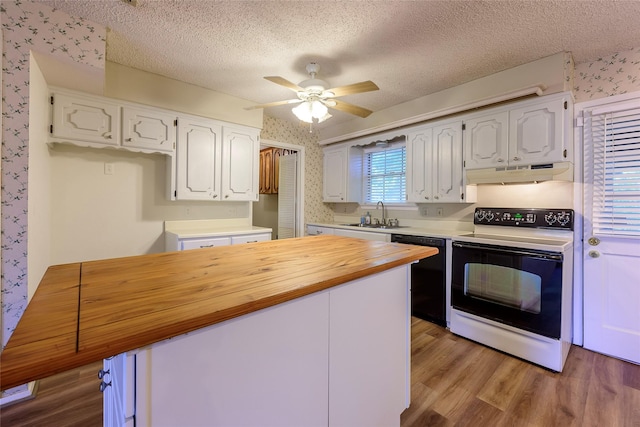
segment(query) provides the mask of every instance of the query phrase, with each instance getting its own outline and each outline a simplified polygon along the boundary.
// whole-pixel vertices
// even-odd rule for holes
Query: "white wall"
[[[29,108],[29,140],[28,179],[29,183],[28,206],[28,225],[27,244],[29,256],[27,282],[28,300],[32,297],[43,275],[50,264],[51,224],[51,204],[50,177],[51,173],[50,160],[46,142],[49,105],[47,97],[46,81],[36,60],[31,53],[29,80],[30,101]]]

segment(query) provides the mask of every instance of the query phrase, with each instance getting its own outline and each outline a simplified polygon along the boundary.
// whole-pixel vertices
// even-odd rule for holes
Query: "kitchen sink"
[[[364,225],[359,223],[354,223],[350,224],[341,224],[339,225],[346,226],[350,226],[362,228],[383,229],[392,229],[405,228],[409,226],[392,225],[372,224],[368,224]]]

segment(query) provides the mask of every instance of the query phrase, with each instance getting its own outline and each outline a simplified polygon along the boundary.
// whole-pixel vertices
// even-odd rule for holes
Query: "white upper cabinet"
[[[565,148],[564,130],[566,123],[565,113],[568,107],[566,99],[555,99],[550,101],[546,101],[513,109],[509,113],[509,164],[514,165],[540,164],[558,162],[567,160]]]
[[[569,151],[571,140],[567,135],[570,116],[570,96],[565,94],[547,96],[542,99],[529,100],[507,106],[497,107],[465,118],[464,140],[465,144],[465,169],[474,169],[547,164],[572,160]]]
[[[418,203],[449,203],[470,202],[469,195],[465,193],[463,182],[462,151],[462,120],[445,122],[438,122],[410,129],[407,135],[406,149],[407,155],[407,195],[408,201]]]
[[[362,172],[363,156],[362,149],[358,147],[352,147],[346,146],[331,147],[324,149],[323,168],[323,202],[361,202],[362,194]]]
[[[474,169],[494,167],[497,165],[507,165],[508,158],[509,116],[508,110],[503,112],[493,113],[478,117],[466,120],[465,125],[465,167],[468,169]]]
[[[60,89],[54,89],[51,94],[51,122],[49,142],[64,142],[86,147],[102,148],[107,147],[115,147],[137,152],[174,154],[176,134],[176,113],[155,108],[97,96]]]
[[[148,109],[125,106],[122,109],[122,146],[137,149],[145,149],[164,152],[173,153],[175,149],[177,116],[175,114],[160,112]]]
[[[178,119],[178,134],[176,156],[176,198],[186,200],[220,200],[221,196],[222,142],[222,126],[212,120],[200,119],[181,115]]]
[[[118,146],[120,133],[120,109],[119,105],[101,98],[95,97],[61,93],[53,93],[51,97],[52,109],[52,118],[50,130],[51,137],[58,140],[72,140],[76,145],[90,146],[94,143],[103,146]]]
[[[223,157],[222,180],[222,198],[226,201],[257,201],[259,192],[259,130],[253,129],[225,126],[223,130],[224,138],[222,152]]]
[[[178,119],[178,131],[176,157],[176,191],[175,198],[179,200],[238,201],[256,201],[258,196],[259,150],[259,129],[230,126],[213,120],[181,115]]]

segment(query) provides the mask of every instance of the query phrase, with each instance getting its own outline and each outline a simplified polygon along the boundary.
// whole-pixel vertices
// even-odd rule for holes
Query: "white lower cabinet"
[[[344,229],[340,228],[333,229],[333,235],[335,235],[374,241],[390,242],[390,234],[388,233],[369,232],[365,231]]]
[[[307,234],[310,235],[319,235],[328,234],[332,235],[333,234],[335,229],[327,227],[308,225],[307,228]]]
[[[231,245],[231,237],[225,236],[226,237],[204,238],[200,238],[186,239],[180,240],[179,245],[179,250],[200,249],[204,248],[208,248],[220,246],[226,246]]]
[[[251,243],[271,240],[271,229],[265,229],[268,231],[263,231],[251,233],[241,232],[228,232],[228,234],[219,233],[218,235],[212,236],[182,237],[174,232],[165,231],[165,251],[174,251],[209,248],[220,246],[224,246],[247,243]]]
[[[392,269],[174,338],[137,351],[135,369],[135,426],[188,426],[400,426],[400,413],[409,405],[409,360],[410,354],[409,265]]]

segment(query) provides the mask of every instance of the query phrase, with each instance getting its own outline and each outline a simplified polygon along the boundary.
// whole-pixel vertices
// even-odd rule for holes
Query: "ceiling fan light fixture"
[[[317,100],[308,100],[300,104],[292,109],[292,111],[297,118],[302,121],[308,123],[313,123],[313,119],[316,119],[319,123],[331,117],[326,106],[321,102]]]

